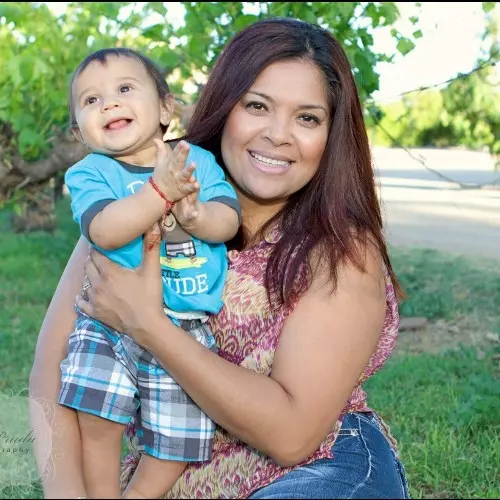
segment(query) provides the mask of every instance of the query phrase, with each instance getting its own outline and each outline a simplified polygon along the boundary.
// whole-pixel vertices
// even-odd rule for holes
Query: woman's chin
[[[257,203],[265,205],[284,204],[288,198],[289,195],[282,189],[277,189],[270,186],[261,186],[257,187],[254,187],[246,192],[247,196]]]

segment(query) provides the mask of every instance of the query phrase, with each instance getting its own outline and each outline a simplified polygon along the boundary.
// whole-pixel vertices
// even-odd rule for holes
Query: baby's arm
[[[239,226],[239,214],[237,210],[224,202],[212,200],[213,201],[200,202],[197,198],[197,192],[186,197],[178,202],[172,211],[177,220],[184,230],[197,238],[201,240],[215,243],[228,241],[235,236]]]
[[[145,233],[148,228],[161,218],[165,211],[166,203],[154,190],[150,183],[145,183],[138,192],[125,198],[116,200],[108,204],[92,218],[88,226],[88,235],[90,240],[99,247],[105,250],[112,250],[123,246]]]
[[[158,148],[153,178],[156,188],[150,183],[145,183],[137,192],[122,199],[116,199],[116,194],[112,189],[99,167],[83,162],[71,168],[66,175],[66,182],[71,194],[74,217],[81,227],[84,236],[102,249],[109,250],[121,247],[143,234],[152,224],[160,219],[168,207],[165,198],[173,203],[199,188],[192,175],[196,165],[192,164],[184,169],[190,146],[182,142],[169,154],[163,142],[157,141]]]

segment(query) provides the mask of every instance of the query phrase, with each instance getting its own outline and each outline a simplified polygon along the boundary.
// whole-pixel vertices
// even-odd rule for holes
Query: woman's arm
[[[52,465],[50,474],[46,478],[42,478],[45,498],[73,498],[86,495],[83,481],[79,430],[75,411],[58,405],[57,401],[61,380],[60,362],[66,357],[68,337],[72,330],[75,318],[74,305],[75,297],[80,291],[83,278],[85,261],[88,255],[88,243],[81,237],[66,266],[43,322],[37,343],[34,361],[30,376],[29,388],[31,397],[47,402],[55,412],[48,422],[52,430],[51,441],[51,453]],[[31,411],[31,424],[34,431],[42,439],[46,438],[46,428],[38,412]],[[38,453],[37,458],[40,474],[47,465]]]
[[[318,446],[332,428],[376,346],[385,317],[385,287],[378,254],[374,252],[366,257],[366,274],[351,266],[340,269],[336,294],[328,293],[324,277],[326,273],[318,271],[311,287],[303,296],[285,323],[275,355],[272,374],[268,377],[230,363],[206,349],[167,319],[161,311],[161,294],[158,248],[145,253],[142,269],[124,271],[100,255],[94,254],[86,269],[92,283],[91,304],[81,303],[87,313],[107,322],[121,326],[157,358],[193,399],[209,416],[240,439],[270,456],[281,465],[292,465],[308,457]]]

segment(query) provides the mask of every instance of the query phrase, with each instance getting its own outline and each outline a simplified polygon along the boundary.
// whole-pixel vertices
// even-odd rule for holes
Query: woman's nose
[[[284,117],[273,116],[269,121],[265,131],[265,136],[274,146],[278,146],[291,143],[291,132],[289,120]]]

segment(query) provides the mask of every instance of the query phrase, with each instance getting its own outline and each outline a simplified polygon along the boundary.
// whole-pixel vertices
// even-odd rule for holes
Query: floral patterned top
[[[247,498],[256,490],[270,483],[295,468],[318,459],[332,458],[331,450],[341,425],[343,415],[348,412],[359,411],[373,411],[367,406],[366,395],[360,385],[381,368],[391,354],[397,337],[399,324],[398,305],[390,278],[386,272],[386,312],[385,321],[377,347],[351,395],[339,419],[318,450],[302,463],[292,467],[281,467],[268,457],[237,439],[218,426],[214,440],[212,461],[208,462],[189,464],[182,475],[165,498],[211,498],[234,499]],[[271,310],[264,285],[264,277],[267,262],[276,234],[247,251],[228,251],[229,266],[224,295],[224,305],[219,314],[211,318],[211,326],[219,347],[219,355],[230,362],[262,374],[270,375],[274,355],[285,318],[293,311],[293,306]],[[127,482],[137,462],[137,455],[127,457],[122,475],[122,484]],[[387,437],[395,449],[396,444],[387,429]]]

